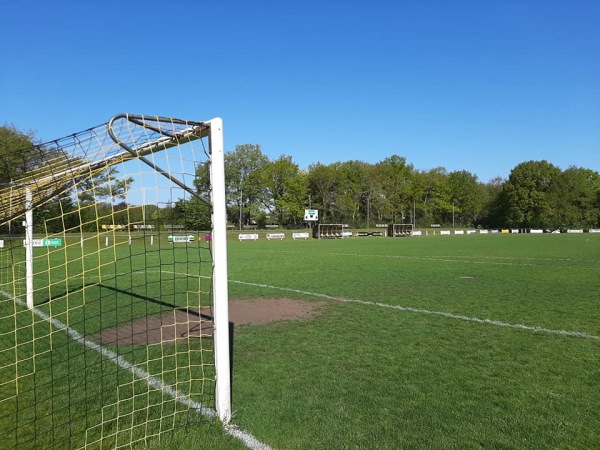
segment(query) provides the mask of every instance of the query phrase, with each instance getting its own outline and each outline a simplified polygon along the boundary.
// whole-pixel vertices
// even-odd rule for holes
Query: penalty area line
[[[515,324],[489,319],[484,319],[440,311],[435,311],[417,308],[393,305],[377,302],[373,302],[356,299],[351,299],[336,297],[324,294],[263,284],[233,280],[228,281],[232,283],[291,292],[325,299],[338,302],[359,304],[367,306],[373,306],[421,314],[439,316],[459,320],[514,329],[527,331],[595,340],[600,340],[600,336],[593,335],[583,332],[564,330],[550,329],[538,326],[534,326],[521,324]]]
[[[216,411],[201,404],[181,392],[166,384],[161,380],[151,375],[144,370],[134,365],[116,353],[86,338],[78,332],[67,325],[36,308],[32,310],[35,315],[51,324],[56,328],[67,333],[68,336],[80,344],[100,354],[123,369],[132,373],[139,379],[145,380],[148,385],[166,394],[171,398],[210,419],[218,418]],[[224,429],[227,434],[239,440],[251,450],[271,450],[271,447],[259,441],[252,435],[233,424],[223,424]],[[0,291],[0,295],[6,297],[9,301],[13,301],[20,306],[26,308],[26,303],[4,291]]]

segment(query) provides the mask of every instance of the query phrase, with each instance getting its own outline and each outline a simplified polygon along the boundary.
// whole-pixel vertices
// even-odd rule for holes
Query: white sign
[[[154,230],[156,226],[152,225],[148,225],[136,224],[134,226],[133,224],[133,229],[138,230]]]
[[[60,238],[50,238],[48,239],[32,239],[32,247],[57,247],[62,246],[62,239]],[[24,245],[26,245],[26,240],[24,240]]]
[[[292,238],[295,239],[308,239],[309,237],[309,233],[307,232],[295,232],[292,234]]]
[[[194,242],[195,240],[195,236],[193,235],[169,235],[167,239],[169,243],[183,243]]]
[[[267,233],[266,236],[267,240],[276,239],[278,239],[283,240],[285,237],[285,233]]]
[[[254,233],[249,233],[251,234],[239,234],[239,239],[240,241],[245,240],[257,240],[259,239],[259,235]]]
[[[304,218],[305,221],[318,221],[318,210],[312,209],[305,209],[305,213]]]

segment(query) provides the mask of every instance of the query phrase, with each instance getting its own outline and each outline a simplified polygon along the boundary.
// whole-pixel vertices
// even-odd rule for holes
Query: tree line
[[[257,144],[244,144],[225,154],[225,171],[228,220],[233,227],[278,225],[284,228],[302,228],[305,209],[319,209],[320,223],[342,223],[357,227],[371,227],[380,223],[414,223],[417,227],[442,226],[500,228],[591,228],[600,226],[600,174],[593,170],[577,167],[562,170],[547,161],[528,161],[518,164],[505,179],[497,178],[485,183],[479,181],[477,175],[465,170],[449,171],[442,167],[419,171],[402,156],[393,155],[375,163],[353,160],[323,164],[317,161],[303,171],[287,154],[274,159],[268,158]],[[188,229],[205,230],[210,228],[210,208],[198,198],[178,199],[160,208],[155,205],[128,205],[125,201],[127,188],[135,181],[129,178],[117,180],[117,168],[111,168],[93,180],[107,192],[96,189],[94,197],[80,197],[78,201],[94,208],[79,208],[78,214],[64,215],[56,227],[84,227],[86,231],[98,231],[99,223],[80,216],[87,211],[95,211],[117,223],[137,222],[182,224]],[[32,133],[24,133],[12,126],[0,126],[0,155],[5,167],[0,175],[0,184],[7,183],[23,171],[22,161],[31,161],[31,156],[19,150],[33,146],[35,138]],[[60,202],[49,202],[35,212],[38,224],[46,217],[53,217],[58,207],[62,212],[77,209],[69,195],[63,195]],[[196,172],[195,189],[206,197],[209,188],[207,166],[200,165]]]
[[[449,226],[495,228],[592,228],[600,225],[600,173],[589,169],[573,167],[563,170],[546,161],[526,161],[513,168],[507,179],[497,178],[485,183],[479,181],[477,175],[465,170],[449,171],[442,167],[419,171],[402,156],[392,155],[377,163],[370,163],[354,160],[327,164],[313,163],[304,171],[285,154],[272,161],[263,154],[259,145],[237,145],[235,150],[226,154],[226,182],[227,204],[230,223],[242,226],[255,223],[260,226],[270,221],[287,228],[297,228],[303,225],[304,208],[318,209],[321,223],[346,223],[354,227],[372,226],[377,223],[412,223],[419,227],[428,227],[434,224]]]

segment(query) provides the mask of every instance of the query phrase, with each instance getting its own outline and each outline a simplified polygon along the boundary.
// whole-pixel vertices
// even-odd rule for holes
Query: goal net
[[[227,423],[231,413],[225,205],[222,126],[221,119],[199,122],[152,116],[118,115],[105,124],[41,145],[0,156],[0,448],[115,448],[149,445],[177,429],[218,418]]]

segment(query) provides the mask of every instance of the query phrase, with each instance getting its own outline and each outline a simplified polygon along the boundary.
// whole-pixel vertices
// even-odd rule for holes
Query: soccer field
[[[261,442],[273,448],[593,448],[600,440],[600,235],[494,235],[326,240],[238,241],[233,233],[229,242],[229,287],[231,311],[250,304],[259,319],[233,323],[233,423]],[[210,333],[201,340],[188,329],[189,338],[168,343],[154,341],[147,331],[140,340],[114,342],[120,335],[101,334],[123,323],[189,308],[188,292],[205,294],[209,291],[186,245],[161,252],[135,240],[121,248],[134,258],[98,258],[98,248],[90,249],[90,260],[49,261],[34,278],[41,295],[35,298],[40,315],[18,314],[17,333],[29,334],[35,321],[36,339],[17,351],[33,355],[19,364],[37,365],[33,375],[19,380],[22,385],[41,383],[48,387],[42,397],[9,399],[7,384],[0,385],[0,424],[4,434],[0,447],[15,435],[26,436],[34,421],[49,420],[39,411],[30,417],[32,403],[45,404],[64,429],[46,431],[45,435],[64,432],[71,447],[84,446],[91,418],[78,407],[81,391],[69,389],[69,385],[86,386],[98,415],[109,417],[113,408],[125,413],[119,423],[99,417],[107,436],[102,448],[118,447],[121,435],[156,436],[148,441],[151,448],[241,448],[244,444],[224,431],[213,418],[189,409],[189,400],[212,408],[212,365],[196,363],[212,350]],[[54,284],[52,268],[62,264],[85,265],[87,277]],[[282,315],[279,320],[263,321],[284,303],[312,307],[312,312],[303,316]],[[15,335],[5,313],[18,298],[7,292],[0,304],[3,342]],[[9,372],[12,355],[3,344],[0,367]],[[44,368],[59,359],[67,362],[43,378]],[[13,418],[20,413],[22,428],[12,429]],[[144,366],[145,374],[132,375],[132,367]],[[18,448],[42,448],[42,440]],[[99,344],[91,350],[78,336]],[[119,381],[130,378],[126,388],[114,388]],[[49,316],[69,329],[49,323]],[[174,433],[161,433],[172,426]]]
[[[307,320],[236,329],[234,368],[234,407],[237,423],[276,448],[591,448],[600,441],[600,310],[600,238],[595,235],[486,235],[397,239],[377,238],[298,242],[246,242],[230,244],[230,289],[234,301],[260,296],[271,298],[286,297],[325,303],[317,317]]]

